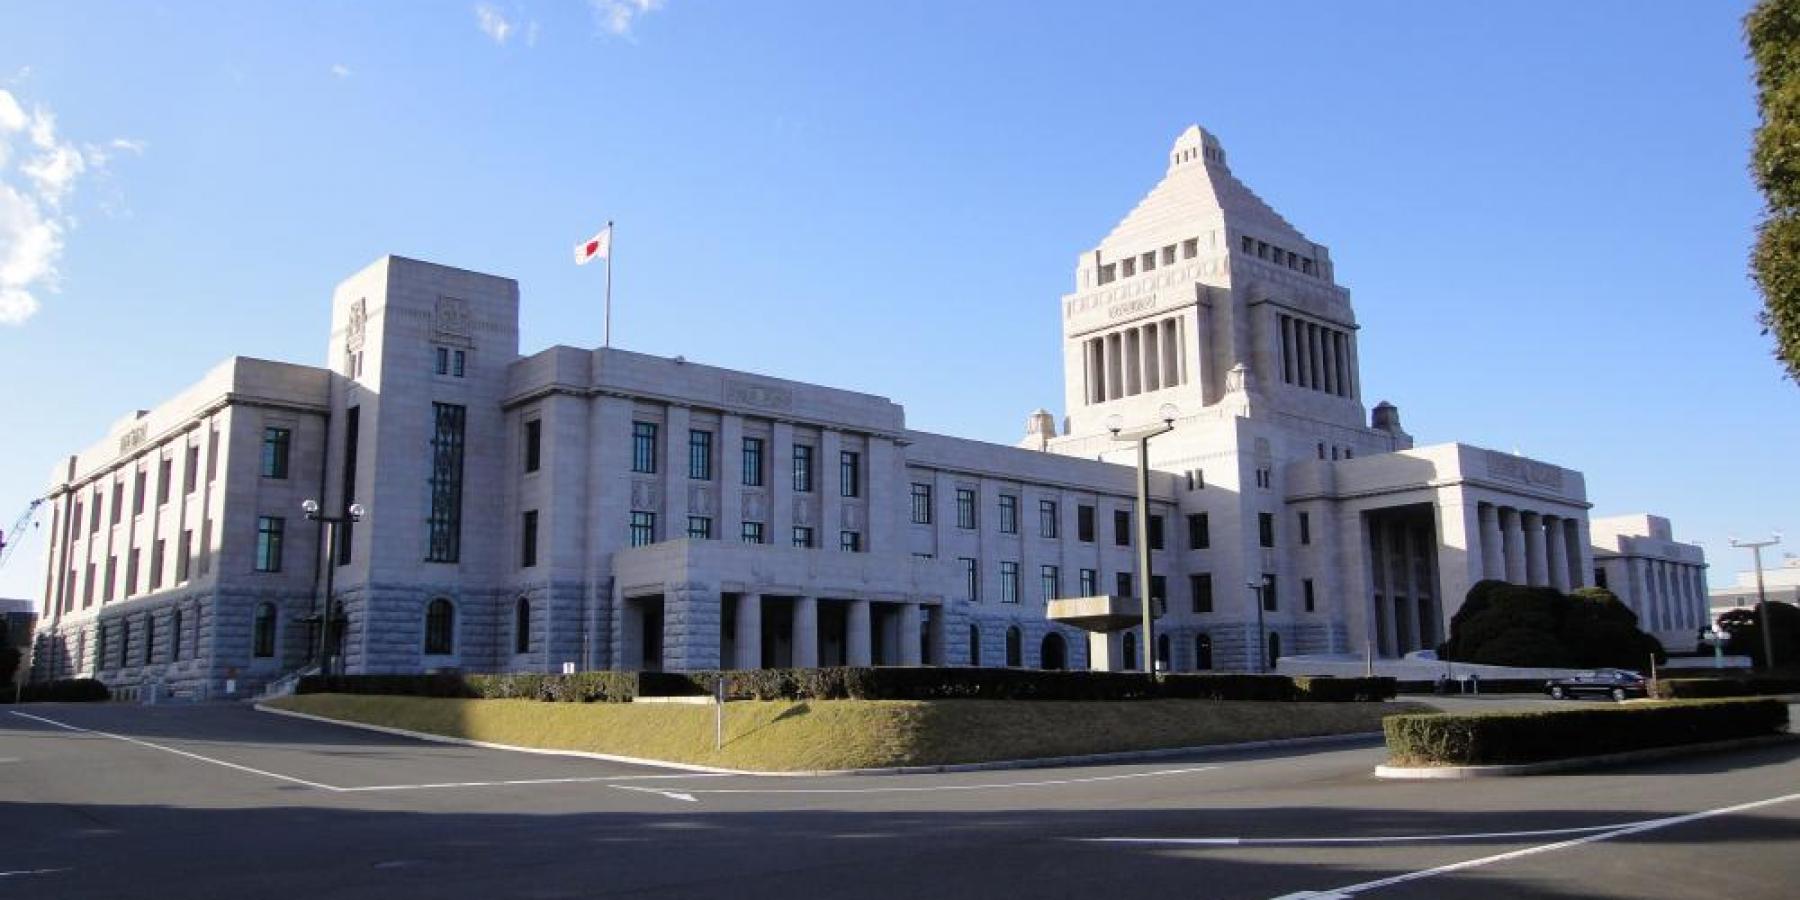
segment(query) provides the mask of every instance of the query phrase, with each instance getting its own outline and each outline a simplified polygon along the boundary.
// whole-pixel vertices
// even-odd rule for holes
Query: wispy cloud
[[[329,72],[335,77],[341,80],[349,78],[353,73],[350,67],[341,63],[331,65]]]
[[[643,16],[661,9],[665,4],[665,0],[589,0],[589,4],[599,26],[606,32],[616,36],[630,36],[637,20]]]
[[[76,226],[73,216],[65,211],[65,203],[84,174],[105,172],[112,157],[119,152],[142,154],[144,142],[120,138],[97,144],[77,144],[58,136],[55,114],[38,104],[28,111],[12,92],[0,87],[0,325],[20,325],[41,309],[40,295],[58,290],[58,266],[68,233]]]
[[[505,45],[515,29],[515,25],[496,7],[487,3],[482,3],[474,7],[479,29],[497,44]]]

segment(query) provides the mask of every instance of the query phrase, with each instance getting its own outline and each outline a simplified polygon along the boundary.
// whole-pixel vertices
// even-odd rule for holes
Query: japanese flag
[[[606,227],[590,239],[577,244],[574,249],[575,262],[579,265],[585,264],[596,258],[605,259],[610,259],[610,248],[612,237],[612,226],[610,222]]]

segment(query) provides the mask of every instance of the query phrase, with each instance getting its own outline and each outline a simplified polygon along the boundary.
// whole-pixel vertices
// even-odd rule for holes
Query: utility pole
[[[1137,579],[1142,613],[1143,647],[1142,653],[1146,671],[1153,675],[1156,671],[1157,648],[1153,632],[1153,614],[1151,592],[1151,556],[1149,534],[1148,487],[1148,443],[1150,439],[1173,430],[1173,421],[1179,414],[1179,409],[1172,404],[1164,404],[1159,410],[1163,425],[1137,429],[1122,435],[1123,418],[1116,414],[1107,418],[1106,424],[1115,441],[1137,443]]]
[[[319,614],[319,636],[318,651],[319,673],[321,677],[329,676],[329,644],[334,586],[334,573],[337,566],[337,549],[338,525],[346,523],[360,521],[364,515],[364,508],[359,504],[350,504],[341,516],[325,516],[320,513],[321,506],[314,500],[308,499],[301,504],[306,518],[321,523],[324,529],[325,591]]]
[[[1765,671],[1773,670],[1774,664],[1772,633],[1768,602],[1766,595],[1761,557],[1761,548],[1781,543],[1780,533],[1774,533],[1768,540],[1757,542],[1746,541],[1741,542],[1734,537],[1730,538],[1730,542],[1733,547],[1752,549],[1759,601],[1760,621],[1765,657]]]

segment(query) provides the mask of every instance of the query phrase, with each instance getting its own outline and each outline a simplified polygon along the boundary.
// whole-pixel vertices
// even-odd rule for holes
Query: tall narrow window
[[[129,551],[126,568],[126,580],[124,595],[130,597],[137,593],[140,556],[140,549],[134,548]]]
[[[170,652],[169,656],[170,662],[178,662],[182,659],[183,641],[183,614],[181,608],[177,607],[171,611],[171,623]]]
[[[710,540],[714,537],[713,521],[712,517],[689,515],[687,522],[687,538],[698,540]]]
[[[124,488],[122,482],[115,480],[112,486],[110,523],[116,525],[122,521],[124,492]]]
[[[131,644],[131,624],[129,619],[119,619],[120,643],[118,658],[118,667],[122,668],[129,664]]]
[[[1058,504],[1055,500],[1042,499],[1039,504],[1040,520],[1040,537],[1053,539],[1059,536]]]
[[[541,464],[541,448],[542,422],[537,418],[524,423],[524,472],[538,472]]]
[[[1098,594],[1097,584],[1098,574],[1096,569],[1088,568],[1080,568],[1078,575],[1078,592],[1080,596],[1093,596]]]
[[[1303,580],[1303,594],[1304,610],[1309,613],[1315,611],[1315,592],[1313,579],[1308,578]]]
[[[1263,579],[1262,601],[1265,611],[1274,611],[1278,610],[1277,585],[1276,575],[1272,574],[1264,574]]]
[[[1191,611],[1195,613],[1211,613],[1213,609],[1213,590],[1211,573],[1198,573],[1190,575]]]
[[[291,430],[287,428],[273,427],[264,427],[261,454],[261,477],[276,479],[288,479],[289,460],[291,440]]]
[[[1061,597],[1060,569],[1056,566],[1052,565],[1040,565],[1040,583],[1045,601]]]
[[[1020,581],[1019,564],[1015,561],[1001,561],[1000,566],[1000,585],[1001,589],[1000,602],[1005,603],[1019,603]]]
[[[115,599],[117,567],[117,555],[112,555],[106,559],[104,571],[103,594],[103,602],[109,602]]]
[[[1083,504],[1078,506],[1078,540],[1085,543],[1091,543],[1095,541],[1095,533],[1096,529],[1095,518],[1096,510],[1094,506]]]
[[[524,654],[530,652],[531,635],[531,605],[528,599],[520,596],[515,603],[514,628],[514,654]]]
[[[1164,536],[1164,517],[1160,515],[1150,515],[1148,519],[1148,538],[1151,550],[1163,550],[1165,545]]]
[[[647,546],[655,542],[655,512],[635,511],[630,514],[629,542],[631,547],[638,547]]]
[[[183,530],[178,541],[175,581],[178,584],[189,579],[192,554],[192,529]],[[91,594],[92,564],[89,564],[89,588]]]
[[[1189,538],[1188,545],[1189,549],[1208,549],[1210,545],[1210,539],[1209,518],[1207,513],[1196,513],[1187,515],[1188,533]]]
[[[132,496],[133,500],[133,516],[140,515],[144,512],[146,503],[147,471],[139,468],[135,474]]]
[[[841,451],[840,456],[840,496],[853,498],[861,495],[860,485],[861,481],[860,454],[853,451]]]
[[[356,502],[357,462],[360,428],[360,405],[348,407],[346,412],[344,444],[344,466],[341,483],[341,496],[345,508]],[[347,519],[337,526],[335,536],[336,543],[336,564],[340,566],[348,565],[352,560],[352,550],[355,523]]]
[[[1018,499],[1017,495],[1003,494],[999,496],[999,510],[1000,514],[999,529],[1001,533],[1014,534],[1018,533]]]
[[[742,441],[742,485],[759,487],[764,485],[764,440],[758,437],[744,437]]]
[[[979,562],[973,558],[958,558],[963,570],[965,589],[965,599],[974,602],[980,601],[980,593]]]
[[[1115,596],[1126,597],[1134,596],[1132,588],[1133,582],[1132,575],[1127,572],[1121,572],[1115,574]]]
[[[974,489],[958,488],[956,492],[957,526],[963,529],[973,529],[977,527],[976,493]]]
[[[184,462],[184,493],[192,493],[198,488],[198,466],[200,449],[198,445],[188,445]]]
[[[539,518],[537,510],[527,510],[522,513],[520,563],[521,568],[531,568],[536,566],[537,562],[538,538],[538,524]]]
[[[442,347],[435,347],[435,373],[439,375],[446,375],[449,371],[449,352],[448,348]]]
[[[1263,512],[1258,514],[1259,541],[1260,547],[1271,548],[1275,547],[1274,526],[1274,518],[1272,513]]]
[[[285,520],[280,517],[269,517],[265,516],[258,519],[258,526],[255,563],[255,570],[259,572],[281,572]]]
[[[258,605],[253,622],[253,655],[258,658],[271,658],[275,656],[277,617],[277,610],[273,603],[265,602]]]
[[[454,645],[455,614],[453,604],[446,598],[441,597],[433,599],[428,605],[425,620],[425,630],[424,653],[434,655],[441,655],[454,653]]]
[[[1311,543],[1310,526],[1310,518],[1308,512],[1299,512],[1298,518],[1299,542],[1303,545],[1308,545]]]
[[[157,537],[152,546],[152,555],[150,561],[150,565],[148,590],[153,591],[160,589],[163,583],[164,565],[164,560],[166,548],[166,539]]]
[[[157,481],[157,505],[161,506],[168,502],[171,490],[172,470],[172,459],[166,457],[160,460]]]
[[[466,352],[462,350],[454,350],[452,356],[452,376],[459,378],[464,377],[466,369]]]
[[[632,472],[650,474],[657,472],[656,459],[656,451],[658,426],[654,423],[644,422],[633,422],[633,437]]]
[[[695,480],[712,480],[712,446],[713,432],[695,429],[690,431],[688,446],[688,478]]]
[[[792,471],[792,490],[797,493],[810,493],[813,489],[814,448],[809,445],[797,444],[793,446]]]
[[[1118,546],[1129,546],[1131,542],[1131,515],[1129,511],[1123,510],[1115,510],[1113,517],[1114,543]]]
[[[465,407],[453,404],[433,403],[435,426],[431,445],[432,467],[429,480],[430,502],[426,561],[453,563],[459,561],[464,448]]]
[[[915,524],[930,524],[932,520],[932,484],[913,482],[911,486],[911,521]]]

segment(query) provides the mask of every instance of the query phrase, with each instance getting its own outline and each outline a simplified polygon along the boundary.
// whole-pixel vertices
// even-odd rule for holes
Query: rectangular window
[[[1309,578],[1303,580],[1303,594],[1304,610],[1309,613],[1315,611],[1315,599],[1314,580]]]
[[[1196,513],[1187,515],[1188,535],[1188,549],[1208,549],[1210,545],[1210,539],[1209,518],[1207,513]]]
[[[524,472],[538,472],[541,465],[541,449],[542,425],[541,420],[533,419],[524,423]]]
[[[124,595],[129,597],[137,593],[140,557],[140,550],[135,548],[129,551],[126,568]]]
[[[1164,536],[1164,517],[1160,515],[1150,515],[1148,519],[1149,542],[1152,550],[1163,550],[1165,545]]]
[[[434,435],[431,443],[432,467],[428,483],[430,497],[426,561],[452,563],[459,561],[466,409],[462,405],[434,403]]]
[[[192,529],[183,530],[178,541],[175,580],[177,584],[187,581],[190,573],[192,549]],[[92,567],[90,563],[90,581]]]
[[[1198,248],[1198,238],[1190,238],[1183,242],[1182,247],[1182,253],[1183,259],[1192,259],[1196,257]]]
[[[209,484],[216,480],[219,460],[219,433],[217,429],[213,429],[209,432],[207,450],[207,464],[206,479]]]
[[[862,552],[861,532],[846,530],[840,532],[840,550],[847,552]]]
[[[97,533],[101,526],[105,502],[104,493],[97,487],[91,502],[90,533]]]
[[[529,510],[522,513],[520,567],[525,568],[535,567],[537,563],[538,521],[538,510]]]
[[[928,483],[916,483],[911,483],[911,521],[915,524],[930,524],[932,520],[932,486]]]
[[[1270,574],[1264,574],[1263,579],[1262,601],[1265,611],[1276,611],[1278,607],[1276,575]]]
[[[1058,502],[1051,500],[1040,500],[1039,510],[1040,514],[1040,537],[1053,539],[1059,536]]]
[[[1000,585],[1001,589],[1000,602],[1014,604],[1019,603],[1020,584],[1019,564],[1015,561],[1001,561],[1000,566]]]
[[[1150,598],[1160,609],[1166,609],[1167,599],[1167,579],[1165,575],[1158,575],[1152,574],[1150,578]]]
[[[1053,565],[1040,565],[1040,582],[1044,597],[1046,601],[1061,597],[1060,571],[1058,567]]]
[[[755,521],[741,522],[740,538],[743,543],[754,544],[764,544],[764,523]]]
[[[965,590],[965,599],[971,602],[979,602],[980,596],[979,562],[974,558],[958,558],[963,570]]]
[[[1118,546],[1129,546],[1131,542],[1131,515],[1129,511],[1123,510],[1115,510],[1113,517],[1114,543]]]
[[[148,590],[153,591],[160,589],[163,581],[166,540],[158,537],[153,544],[150,566]]]
[[[1274,515],[1267,512],[1258,513],[1259,545],[1264,548],[1271,548],[1275,547],[1274,526]]]
[[[1211,613],[1213,609],[1213,590],[1211,573],[1199,573],[1190,575],[1191,611],[1195,613]]]
[[[1018,499],[1017,495],[1001,494],[999,498],[999,510],[1000,516],[999,527],[1000,533],[1013,534],[1018,533]]]
[[[689,515],[687,519],[687,538],[698,540],[709,540],[713,538],[713,519],[708,516],[697,516]]]
[[[454,350],[452,358],[452,375],[459,378],[464,377],[466,369],[466,353],[462,350]]]
[[[1133,596],[1132,586],[1133,580],[1131,574],[1126,572],[1116,573],[1115,580],[1115,590],[1116,596],[1125,597],[1129,597]]]
[[[792,471],[792,490],[797,493],[809,493],[813,491],[814,449],[811,445],[796,444],[793,448]]]
[[[86,566],[83,587],[83,608],[91,606],[94,598],[94,589],[96,582],[96,564],[90,561]]]
[[[179,662],[182,657],[183,633],[182,611],[178,608],[171,611],[170,662]]]
[[[289,460],[291,440],[291,429],[267,426],[263,431],[263,439],[261,453],[261,477],[276,479],[288,479]]]
[[[690,430],[688,449],[688,478],[695,480],[712,480],[712,432],[704,430]]]
[[[147,471],[140,469],[135,472],[134,480],[133,499],[133,516],[141,515],[144,511],[146,502]]]
[[[814,528],[806,526],[794,526],[792,530],[792,547],[809,549],[815,547],[814,534]]]
[[[637,473],[654,474],[657,470],[656,458],[658,425],[653,422],[633,422],[633,433],[632,472]]]
[[[759,487],[764,485],[764,442],[762,438],[745,436],[742,440],[741,480],[743,485]]]
[[[1300,544],[1305,545],[1310,545],[1310,518],[1308,512],[1300,512],[1298,515],[1299,537]]]
[[[158,506],[166,504],[170,498],[172,474],[172,459],[164,457],[159,463],[157,501]]]
[[[1078,540],[1085,543],[1091,543],[1095,541],[1096,522],[1095,523],[1096,511],[1095,506],[1087,505],[1078,505]]]
[[[841,451],[840,456],[840,496],[845,497],[861,497],[860,486],[860,454],[853,451]]]
[[[957,527],[964,529],[973,529],[977,527],[976,490],[967,488],[958,488],[956,493]]]
[[[630,515],[629,538],[630,546],[635,547],[647,546],[655,542],[655,512],[633,511]]]
[[[1254,241],[1252,237],[1246,235],[1241,237],[1241,249],[1244,254],[1254,254]]]
[[[285,520],[280,517],[265,517],[259,517],[255,561],[255,570],[259,572],[281,572]]]
[[[1162,249],[1161,263],[1164,265],[1169,265],[1176,262],[1176,245],[1168,245]]]
[[[435,350],[435,373],[439,375],[446,375],[449,371],[449,353],[448,348],[438,346]]]
[[[1078,592],[1080,596],[1093,596],[1098,593],[1097,584],[1097,570],[1090,568],[1080,568],[1078,575]]]
[[[122,520],[124,492],[123,483],[115,479],[112,485],[111,502],[110,523],[117,526]]]
[[[356,502],[357,464],[360,430],[360,405],[348,407],[346,413],[344,443],[344,466],[341,483],[341,497],[346,508]],[[336,565],[347,566],[352,560],[352,552],[355,522],[346,520],[336,528]]]
[[[198,488],[198,473],[199,449],[198,445],[188,445],[184,465],[184,493],[192,493]]]

